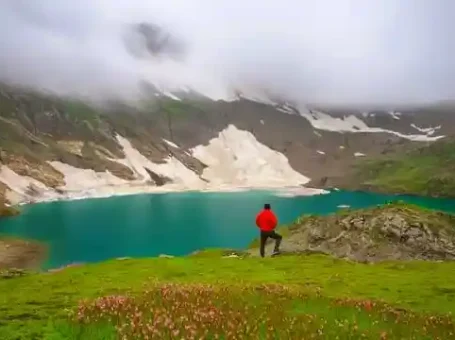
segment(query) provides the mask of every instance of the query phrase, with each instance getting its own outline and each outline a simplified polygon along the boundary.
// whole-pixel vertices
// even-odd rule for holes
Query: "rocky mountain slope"
[[[359,159],[377,157],[431,143],[455,132],[454,116],[445,109],[426,114],[421,112],[341,112],[334,110],[319,110],[263,98],[254,98],[240,95],[230,100],[213,100],[185,88],[173,92],[163,91],[148,85],[145,98],[137,106],[113,101],[97,105],[77,100],[60,98],[2,85],[0,92],[0,194],[11,202],[108,195],[121,193],[168,190],[301,186],[309,183],[322,186],[347,173]]]
[[[282,250],[286,253],[293,253],[320,252],[360,262],[374,262],[386,260],[409,260],[413,259],[434,260],[455,260],[455,216],[398,202],[372,208],[352,211],[347,209],[328,216],[303,216],[289,226],[287,234],[282,243]],[[258,252],[256,248],[252,253],[256,256]],[[267,247],[272,247],[272,240]],[[270,253],[272,249],[268,249]]]

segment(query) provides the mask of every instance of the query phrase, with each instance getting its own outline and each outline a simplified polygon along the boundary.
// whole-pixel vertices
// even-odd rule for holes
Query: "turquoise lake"
[[[21,216],[0,220],[0,233],[43,241],[49,245],[49,257],[44,265],[44,269],[58,267],[72,263],[80,263],[95,262],[118,257],[150,257],[165,254],[179,256],[188,254],[199,249],[216,247],[244,249],[257,235],[257,229],[254,222],[256,213],[261,209],[264,203],[271,203],[281,223],[289,223],[303,213],[326,214],[339,210],[338,205],[349,205],[353,208],[360,208],[384,203],[391,200],[401,200],[440,210],[455,212],[455,200],[434,199],[417,197],[381,195],[369,193],[336,191],[329,194],[307,197],[278,197],[273,192],[257,191],[231,193],[198,193],[194,192],[138,195],[37,204],[23,207]]]

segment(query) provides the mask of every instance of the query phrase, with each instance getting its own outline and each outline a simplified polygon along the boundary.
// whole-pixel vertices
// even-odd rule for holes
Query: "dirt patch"
[[[69,152],[82,157],[82,149],[84,142],[75,140],[71,140],[67,141],[63,140],[59,140],[61,141],[57,141],[57,144],[64,149]]]
[[[24,269],[33,269],[38,268],[47,255],[47,249],[45,245],[38,243],[24,240],[5,238],[0,238],[0,270],[5,269],[17,268]]]

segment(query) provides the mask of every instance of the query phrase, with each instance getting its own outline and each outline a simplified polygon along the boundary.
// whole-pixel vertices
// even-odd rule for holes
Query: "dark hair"
[[[267,203],[268,204],[264,204],[264,209],[269,210],[271,209],[271,205]]]

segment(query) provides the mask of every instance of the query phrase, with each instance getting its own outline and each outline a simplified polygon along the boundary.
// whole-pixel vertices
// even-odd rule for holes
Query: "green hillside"
[[[439,141],[429,144],[404,152],[398,152],[390,156],[385,156],[380,158],[367,160],[361,162],[357,165],[353,176],[349,178],[345,183],[349,182],[348,186],[354,186],[375,191],[397,193],[405,193],[439,197],[455,197],[455,139],[444,139]]]

